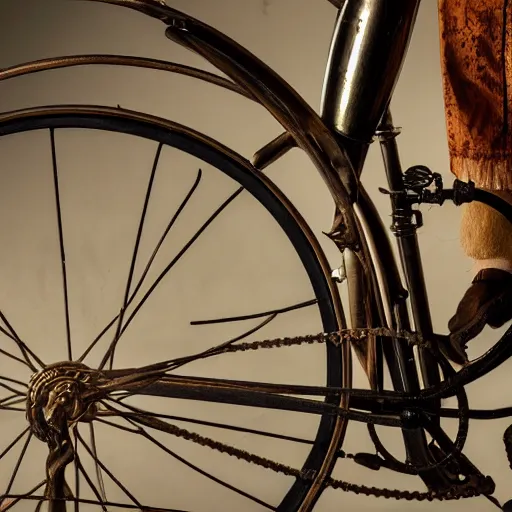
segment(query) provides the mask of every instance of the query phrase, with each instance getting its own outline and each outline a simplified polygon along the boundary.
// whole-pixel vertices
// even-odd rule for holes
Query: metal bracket
[[[389,191],[379,187],[380,192],[391,196],[398,195],[410,206],[423,203],[442,205],[446,198],[444,194],[443,181],[442,176],[438,173],[433,172],[425,166],[421,165],[417,165],[409,168],[403,174],[403,178],[404,190],[396,191]],[[421,215],[416,215],[416,210],[412,213],[419,219]]]
[[[332,270],[331,274],[331,278],[336,282],[339,283],[343,283],[347,278],[346,268],[344,255],[342,253],[341,265],[337,268]]]

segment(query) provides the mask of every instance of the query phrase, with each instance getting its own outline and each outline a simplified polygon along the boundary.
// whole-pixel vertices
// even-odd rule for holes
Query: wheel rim
[[[194,140],[189,132],[164,130],[152,122],[142,123],[140,119],[131,118],[126,112],[122,114],[122,119],[116,118],[115,110],[93,111],[61,108],[48,111],[41,110],[29,113],[17,114],[13,117],[5,116],[0,122],[0,135],[26,130],[29,122],[31,130],[50,129],[54,131],[61,128],[79,125],[85,128],[96,129],[141,135],[141,130],[145,129],[143,136],[162,142],[163,138],[172,136],[173,146],[185,151],[192,151],[192,141],[197,144],[198,134]],[[327,455],[343,436],[344,426],[338,421],[324,417],[319,427],[315,449],[311,451],[303,467],[317,470],[326,466],[325,461]],[[316,267],[316,277],[311,276],[317,297],[321,297],[319,305],[324,330],[335,330],[338,326],[325,273],[321,274],[319,266],[314,264],[315,255],[310,248],[301,254],[302,264],[307,265],[310,272]],[[202,159],[218,166],[223,165],[225,174],[234,174],[244,167],[244,162],[233,158],[226,158],[226,154],[220,148],[204,145]],[[310,483],[298,481],[293,485],[278,508],[280,510],[297,510],[302,500],[309,499],[311,504],[314,500]],[[328,366],[327,385],[348,387],[348,374],[342,382],[340,352],[330,346],[327,351],[329,360]],[[265,205],[271,210],[276,219],[290,213],[283,210],[277,198]],[[299,244],[299,238],[305,249],[306,235],[295,225],[287,233],[290,238],[295,237],[294,243]],[[237,180],[243,185],[249,186],[260,179],[250,173],[237,176]],[[327,461],[328,471],[334,461]],[[59,232],[61,239],[63,231],[61,222]],[[261,193],[269,194],[264,186]],[[55,157],[55,150],[52,154],[53,161]],[[323,445],[318,450],[316,445]],[[121,113],[116,114],[121,118]],[[325,441],[330,438],[330,443]]]

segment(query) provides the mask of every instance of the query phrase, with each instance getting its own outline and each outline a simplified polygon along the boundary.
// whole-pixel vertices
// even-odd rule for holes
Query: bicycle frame
[[[227,80],[206,72],[173,63],[132,57],[98,55],[49,59],[0,71],[0,80],[54,68],[88,64],[132,65],[181,73],[216,84],[260,103],[280,122],[285,132],[255,154],[252,162],[257,169],[262,169],[297,145],[307,154],[323,178],[334,200],[335,216],[329,236],[341,251],[345,264],[351,307],[352,327],[385,327],[394,332],[412,329],[407,305],[409,300],[415,329],[424,339],[435,341],[416,231],[421,224],[421,217],[408,201],[396,141],[399,131],[394,128],[388,106],[406,54],[421,0],[327,0],[339,9],[329,55],[322,97],[321,115],[317,114],[283,79],[248,51],[215,29],[157,0],[87,0],[131,8],[165,23],[167,37],[201,55],[231,79]],[[481,473],[460,453],[467,431],[467,422],[462,421],[456,442],[451,441],[436,421],[429,420],[415,409],[424,409],[438,416],[453,416],[453,411],[441,410],[440,399],[457,394],[463,410],[468,411],[463,386],[494,368],[512,356],[511,329],[488,353],[456,374],[441,355],[419,348],[417,356],[405,339],[393,337],[374,339],[358,354],[366,369],[373,391],[349,390],[338,399],[341,407],[348,411],[347,398],[360,409],[374,413],[391,411],[399,414],[409,462],[424,467],[418,473],[430,489],[444,489],[451,484],[446,470],[440,463],[428,468],[434,461],[425,437],[426,428],[447,457],[453,459],[467,476],[482,477]],[[359,181],[368,148],[375,134],[382,150],[393,209],[393,232],[396,238],[407,287],[403,286],[388,236],[375,207]],[[395,392],[383,392],[382,375],[373,372],[381,350],[389,368]],[[474,198],[495,207],[512,221],[512,207],[495,196],[477,191]],[[336,439],[343,437],[347,414],[338,416]],[[442,199],[464,198],[460,191],[444,190]],[[350,347],[344,347],[345,372],[350,375]],[[317,476],[318,486],[331,468],[326,466]],[[445,379],[440,380],[439,363]],[[392,469],[403,470],[398,462]],[[306,511],[314,504],[306,502]],[[145,390],[151,395],[151,386]]]

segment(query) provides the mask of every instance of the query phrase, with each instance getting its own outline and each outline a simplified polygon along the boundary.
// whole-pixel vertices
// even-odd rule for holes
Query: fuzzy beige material
[[[481,203],[474,202],[465,206],[460,229],[461,245],[467,256],[476,260],[499,259],[504,259],[512,261],[512,225],[500,214],[495,210]],[[504,191],[495,191],[493,192],[512,204],[512,192]]]
[[[499,192],[502,197],[512,203],[512,178],[512,0],[438,0],[439,15],[441,59],[446,120],[451,171],[461,180],[474,182],[477,187]],[[467,255],[476,260],[507,260],[512,262],[512,227],[503,216],[487,206],[475,202],[466,206],[461,225],[461,244]]]
[[[506,154],[495,154],[494,156],[488,155],[484,157],[464,156],[457,155],[452,150],[450,161],[451,171],[459,179],[466,182],[470,181],[474,182],[477,187],[491,191],[512,190],[512,159],[510,155]]]

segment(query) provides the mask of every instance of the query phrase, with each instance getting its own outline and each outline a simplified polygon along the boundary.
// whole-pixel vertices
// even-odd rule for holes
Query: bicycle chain
[[[412,501],[455,500],[462,498],[476,497],[487,494],[487,490],[489,482],[485,477],[474,486],[461,489],[454,487],[441,491],[412,491],[394,490],[383,488],[370,487],[363,485],[355,484],[329,477],[325,481],[326,486],[346,492],[351,492],[368,496],[381,497],[391,499]],[[308,481],[313,481],[317,474],[315,470],[300,470],[215,440],[168,423],[165,428],[167,433],[220,452],[255,465],[289,476]]]
[[[342,342],[349,341],[357,343],[368,338],[370,336],[378,336],[398,338],[405,340],[410,344],[426,348],[433,346],[419,334],[406,331],[396,331],[386,328],[360,328],[358,329],[347,329],[326,333],[322,333],[292,337],[285,337],[253,342],[246,342],[229,345],[220,349],[218,353],[227,352],[235,352],[262,349],[279,348],[293,346],[299,346],[305,344],[321,344],[330,343],[336,346],[340,346]]]
[[[213,351],[215,354],[253,350],[277,348],[319,343],[331,343],[339,347],[344,341],[359,342],[371,336],[381,336],[405,339],[409,344],[430,347],[430,343],[417,333],[402,331],[398,332],[385,328],[362,328],[360,329],[345,329],[340,331],[293,337],[285,337],[253,342],[246,342],[225,346]],[[479,478],[477,482],[470,486],[462,488],[456,486],[440,491],[408,491],[371,487],[347,482],[329,477],[323,482],[327,487],[357,494],[391,499],[412,501],[455,500],[491,494],[492,485],[488,477]],[[168,433],[231,456],[270,470],[306,481],[313,481],[317,475],[314,470],[300,470],[272,460],[265,458],[173,425],[168,423]]]

